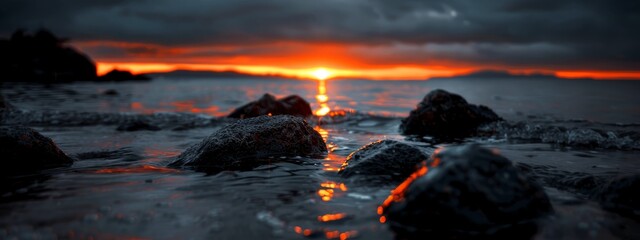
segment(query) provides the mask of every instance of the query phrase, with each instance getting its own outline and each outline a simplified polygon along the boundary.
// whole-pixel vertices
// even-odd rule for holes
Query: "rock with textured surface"
[[[465,137],[473,134],[478,126],[482,124],[503,120],[486,106],[479,106],[468,104],[466,100],[459,95],[438,89],[430,92],[424,98],[418,105],[416,109],[412,110],[407,118],[403,119],[400,128],[402,134],[421,135],[429,135],[439,137]]]
[[[487,149],[474,145],[468,145],[436,151],[421,169],[412,174],[407,180],[398,186],[381,206],[378,212],[386,217],[394,230],[403,234],[410,233],[427,233],[433,236],[474,236],[492,234],[530,221],[548,214],[553,211],[547,195],[539,185],[528,181],[526,177],[515,168],[509,160]]]
[[[265,94],[259,100],[251,102],[234,110],[228,117],[231,118],[248,118],[266,115],[290,115],[302,117],[312,116],[312,111],[308,102],[307,102],[302,98],[296,95],[292,95],[279,100],[277,100],[273,95]]]
[[[405,179],[416,170],[416,166],[421,162],[429,158],[419,149],[408,144],[392,140],[380,140],[364,146],[349,155],[343,165],[339,173],[341,176],[348,177],[358,175],[372,176],[372,175],[389,177],[390,179],[399,180]]]
[[[296,156],[319,155],[325,154],[327,150],[326,146],[320,134],[316,131],[301,118],[290,116],[282,115],[280,116],[263,116],[240,120],[222,128],[199,143],[190,147],[180,155],[170,165],[175,167],[180,166],[206,170],[232,170],[249,168],[262,164],[261,159],[276,156]]]
[[[612,179],[597,190],[593,197],[600,202],[601,206],[605,209],[620,213],[620,214],[632,217],[640,220],[640,195],[638,194],[640,190],[640,175],[625,175],[623,176],[619,176]]]
[[[0,155],[3,159],[4,165],[2,172],[23,172],[43,169],[47,168],[72,165],[73,160],[60,150],[52,140],[27,127],[6,126],[0,128]]]

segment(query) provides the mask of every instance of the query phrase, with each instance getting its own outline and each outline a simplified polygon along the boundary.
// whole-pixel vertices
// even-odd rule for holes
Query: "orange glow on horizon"
[[[384,47],[334,42],[310,42],[278,41],[239,46],[234,44],[173,46],[144,43],[97,40],[73,42],[74,47],[90,54],[97,64],[97,74],[102,75],[113,69],[129,70],[134,73],[165,72],[176,70],[215,71],[233,71],[256,75],[273,75],[304,79],[338,78],[384,80],[424,80],[436,77],[450,77],[488,69],[507,71],[513,73],[545,73],[564,78],[625,79],[640,79],[640,71],[630,70],[565,69],[529,66],[525,67],[513,67],[480,62],[464,62],[442,59],[429,59],[399,56],[393,52],[385,52]],[[105,48],[123,52],[122,56],[98,56]],[[203,55],[203,51],[222,54]]]
[[[97,75],[103,75],[114,69],[127,70],[135,74],[166,72],[177,70],[206,71],[233,71],[246,74],[272,76],[279,76],[287,78],[310,79],[317,80],[326,73],[318,75],[317,68],[289,68],[272,66],[250,65],[199,64],[150,63],[122,62],[97,62]],[[325,68],[329,75],[323,79],[332,78],[363,79],[376,80],[428,80],[429,78],[446,77],[454,77],[459,75],[463,75],[482,70],[484,68],[476,67],[450,68],[444,68],[430,69],[425,67],[409,66],[397,66],[389,68],[379,68],[365,69],[357,68],[349,69]],[[597,80],[640,80],[640,72],[630,71],[597,71],[563,70],[556,71],[550,70],[508,70],[509,73],[522,74],[541,72],[550,74],[560,78],[566,78],[570,79],[579,78],[591,78]]]

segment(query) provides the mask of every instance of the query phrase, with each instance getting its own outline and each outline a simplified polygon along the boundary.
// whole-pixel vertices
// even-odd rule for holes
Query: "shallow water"
[[[332,110],[346,115],[316,126],[333,150],[325,159],[295,158],[273,159],[273,163],[247,171],[230,171],[212,174],[163,168],[171,159],[189,146],[198,142],[225,124],[227,120],[215,121],[178,131],[166,126],[159,131],[116,132],[119,115],[115,115],[113,122],[89,121],[78,124],[20,118],[24,122],[55,141],[65,152],[78,159],[71,168],[53,169],[41,174],[19,177],[16,184],[0,196],[0,238],[31,238],[110,239],[133,238],[168,239],[273,239],[314,237],[332,239],[350,238],[369,239],[393,239],[394,233],[381,223],[375,209],[398,183],[362,181],[337,177],[336,171],[349,153],[370,142],[385,138],[411,142],[429,153],[439,146],[423,141],[416,142],[397,134],[400,121],[431,89],[442,88],[462,95],[470,102],[489,106],[507,120],[536,124],[630,132],[639,131],[640,107],[639,82],[459,79],[417,82],[405,81],[327,81],[326,86],[327,104]],[[318,83],[310,81],[247,79],[186,80],[182,79],[160,79],[149,82],[129,83],[78,83],[49,86],[22,84],[2,85],[2,93],[9,102],[30,116],[34,113],[51,112],[68,114],[73,112],[108,113],[131,115],[170,112],[201,114],[202,119],[223,116],[235,108],[268,92],[280,97],[296,93],[311,102],[314,109],[320,108],[323,102],[317,102]],[[637,149],[618,150],[596,146],[580,147],[490,137],[467,139],[496,149],[515,162],[545,167],[549,174],[573,174],[584,173],[596,176],[609,176],[624,173],[640,173]],[[640,238],[638,222],[602,210],[583,193],[555,186],[545,186],[556,211],[542,226],[536,238]],[[338,110],[355,110],[373,115],[344,113]],[[119,93],[114,96],[102,94],[109,88]]]

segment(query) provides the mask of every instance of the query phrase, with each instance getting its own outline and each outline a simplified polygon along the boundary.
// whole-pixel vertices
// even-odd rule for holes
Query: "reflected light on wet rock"
[[[412,183],[418,178],[426,174],[428,170],[427,166],[423,165],[417,171],[413,173],[404,181],[393,190],[392,190],[390,195],[386,198],[382,205],[377,208],[377,213],[380,215],[384,214],[384,209],[388,207],[392,202],[396,202],[401,201],[404,197],[404,193],[408,186]],[[382,218],[379,220],[382,222]],[[385,221],[386,223],[386,216]]]
[[[318,221],[323,222],[328,222],[340,220],[345,218],[347,214],[343,213],[336,213],[334,214],[327,214],[320,216],[317,217]]]

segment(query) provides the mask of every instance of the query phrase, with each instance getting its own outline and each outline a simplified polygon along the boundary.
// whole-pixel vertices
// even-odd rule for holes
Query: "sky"
[[[98,72],[103,73],[114,68],[128,69],[136,73],[179,69],[202,70],[232,70],[256,74],[272,74],[307,77],[318,68],[326,68],[335,77],[346,77],[380,79],[420,79],[457,75],[482,70],[499,70],[522,74],[538,72],[573,78],[586,77],[605,79],[640,79],[640,1],[634,0],[451,0],[441,1],[327,0],[317,1],[295,0],[244,0],[222,1],[200,0],[142,0],[134,1],[112,0],[4,0],[0,9],[0,36],[7,37],[18,28],[33,30],[45,27],[60,36],[70,38],[73,46],[91,56],[98,65]]]

